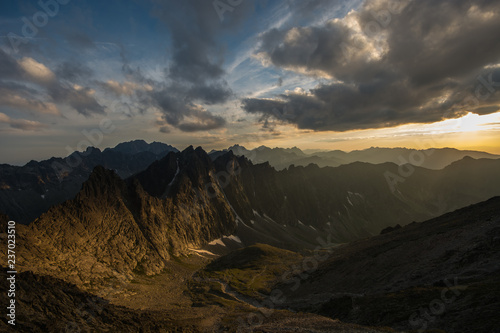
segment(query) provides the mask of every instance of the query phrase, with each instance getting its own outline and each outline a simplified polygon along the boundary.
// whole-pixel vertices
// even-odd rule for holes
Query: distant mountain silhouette
[[[214,158],[221,156],[225,151],[230,151],[239,156],[245,156],[255,163],[269,162],[274,167],[279,170],[285,169],[293,164],[297,166],[306,166],[312,163],[321,167],[328,166],[336,166],[358,162],[363,162],[377,164],[388,162],[399,164],[397,165],[409,163],[418,166],[430,169],[441,169],[456,161],[468,156],[477,159],[483,158],[498,159],[500,155],[496,155],[477,151],[466,151],[449,148],[431,149],[419,150],[403,148],[371,148],[364,150],[358,150],[350,152],[346,152],[338,150],[330,151],[318,151],[308,154],[295,147],[287,149],[283,148],[270,148],[263,146],[250,150],[238,145],[235,145],[223,151],[213,151],[209,154]]]

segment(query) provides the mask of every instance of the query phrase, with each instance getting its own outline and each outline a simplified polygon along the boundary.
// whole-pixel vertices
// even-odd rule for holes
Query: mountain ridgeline
[[[328,233],[334,243],[341,243],[375,235],[388,226],[405,225],[415,221],[421,221],[500,194],[500,160],[464,158],[441,170],[432,170],[415,167],[411,175],[401,176],[401,166],[391,163],[374,165],[359,162],[338,167],[291,167],[277,172],[269,163],[255,165],[246,158],[228,152],[213,160],[203,149],[190,147],[181,152],[170,152],[133,176],[123,179],[115,172],[100,166],[96,167],[73,199],[53,206],[28,226],[19,228],[19,265],[36,273],[52,275],[56,271],[58,277],[78,285],[90,287],[110,278],[132,279],[134,274],[155,274],[161,272],[171,257],[186,254],[224,236],[233,236],[241,242],[240,246],[263,243],[291,250],[312,249],[322,244],[317,238]],[[387,172],[401,177],[396,185],[387,183]]]
[[[467,156],[477,159],[485,158],[492,159],[498,159],[500,156],[484,152],[459,150],[451,148],[434,148],[419,150],[404,148],[383,148],[373,147],[368,149],[346,152],[338,150],[328,151],[303,151],[298,148],[271,148],[264,146],[249,150],[242,146],[238,145],[234,145],[223,151],[213,151],[209,153],[212,158],[216,158],[222,155],[226,152],[231,151],[236,155],[246,157],[256,164],[260,163],[269,162],[272,166],[278,170],[286,169],[293,164],[297,166],[306,166],[310,164],[315,164],[321,167],[329,166],[333,167],[358,162],[363,162],[375,164],[390,162],[400,165],[410,163],[429,169],[441,169],[456,161],[460,160]]]
[[[179,152],[176,148],[163,143],[155,142],[149,144],[142,140],[137,140],[118,144],[113,148],[107,148],[103,151],[90,147],[85,152],[75,152],[65,158],[53,158],[40,162],[32,161],[23,166],[0,165],[0,211],[20,223],[28,224],[52,206],[74,198],[95,167],[101,166],[114,171],[123,179],[143,171],[154,162],[164,157],[170,152]],[[306,166],[313,164],[323,167],[327,166],[334,167],[359,162],[375,164],[391,162],[399,165],[409,163],[430,169],[441,169],[467,156],[477,159],[485,158],[494,159],[500,156],[474,151],[462,151],[448,148],[442,149],[429,149],[421,151],[399,148],[371,148],[366,150],[349,152],[334,151],[307,153],[295,147],[290,149],[261,147],[252,150],[236,145],[222,151],[213,151],[208,155],[214,160],[230,151],[239,156],[245,156],[254,164],[268,163],[277,170],[283,170],[292,165],[299,166]]]

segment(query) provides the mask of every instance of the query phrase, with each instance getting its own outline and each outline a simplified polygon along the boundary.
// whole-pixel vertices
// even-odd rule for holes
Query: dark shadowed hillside
[[[297,310],[313,312],[350,322],[366,325],[389,326],[400,329],[424,329],[438,328],[448,332],[495,332],[498,328],[496,318],[500,308],[500,197],[462,209],[422,223],[415,223],[394,231],[365,240],[358,241],[331,249],[329,259],[321,263],[317,270],[300,273],[308,276],[292,291],[289,284],[280,284],[276,287],[287,291],[286,307],[291,307]]]

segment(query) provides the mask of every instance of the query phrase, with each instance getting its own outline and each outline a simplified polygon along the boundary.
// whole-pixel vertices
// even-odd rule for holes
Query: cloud
[[[23,76],[23,71],[19,64],[15,59],[5,52],[0,47],[0,79],[6,79],[19,78]]]
[[[72,47],[76,47],[76,48],[84,50],[88,49],[92,49],[96,46],[93,40],[83,33],[78,31],[70,31],[72,32],[67,32],[65,35],[66,39]]]
[[[23,71],[32,79],[37,82],[41,82],[46,83],[54,80],[55,76],[51,70],[41,63],[40,63],[32,58],[25,57],[18,61],[18,63]]]
[[[184,132],[189,132],[204,131],[216,129],[225,126],[226,122],[224,118],[212,114],[198,105],[193,105],[187,113],[189,118],[194,118],[194,120],[190,121],[189,120],[182,123],[177,127]]]
[[[90,76],[89,71],[84,65],[79,67],[74,64],[66,63],[57,68],[56,73],[61,74],[59,78],[49,67],[30,57],[24,57],[17,60],[0,49],[0,89],[3,94],[0,98],[3,105],[33,111],[44,114],[60,115],[57,104],[70,106],[79,113],[85,116],[90,116],[94,114],[104,114],[105,108],[95,98],[93,89],[77,85],[66,81],[80,77]],[[27,88],[33,85],[37,88]]]
[[[55,71],[56,76],[60,79],[63,79],[71,81],[75,81],[81,79],[86,79],[92,76],[93,72],[90,68],[83,64],[74,62],[65,61],[58,66]]]
[[[22,81],[29,81],[41,84],[46,84],[55,79],[54,73],[46,66],[32,58],[28,57],[24,57],[18,60],[6,53],[0,48],[0,80],[4,80],[8,79]]]
[[[49,101],[44,101],[40,92],[36,88],[29,87],[22,83],[0,81],[0,107],[9,107],[25,112],[33,112],[40,115],[53,115],[60,116],[61,114],[57,106],[53,103]]]
[[[26,131],[37,131],[41,130],[46,127],[48,127],[46,125],[36,121],[21,119],[13,119],[8,116],[5,114],[0,112],[0,124],[7,124],[12,128],[21,130]]]
[[[207,131],[223,127],[227,124],[224,118],[213,113],[205,107],[224,103],[235,96],[225,79],[224,62],[224,51],[218,41],[218,34],[225,33],[225,29],[235,29],[245,17],[249,8],[253,8],[249,2],[243,3],[227,16],[227,20],[220,21],[212,2],[199,0],[181,2],[171,0],[167,1],[153,1],[154,7],[152,14],[169,29],[171,44],[171,59],[163,70],[163,80],[159,81],[146,76],[140,68],[131,64],[127,57],[125,48],[121,46],[122,69],[126,82],[110,80],[99,84],[106,90],[118,96],[127,96],[141,111],[152,109],[161,112],[161,120],[155,123],[161,133],[169,133],[173,127],[185,132]]]
[[[171,60],[165,70],[165,80],[161,82],[156,82],[150,79],[146,79],[139,68],[131,68],[122,50],[124,74],[130,82],[149,85],[152,89],[141,92],[137,97],[144,109],[154,107],[161,111],[164,121],[169,125],[186,132],[204,131],[219,128],[225,126],[226,122],[223,118],[202,107],[201,104],[210,106],[224,103],[235,96],[225,79],[224,62],[224,49],[218,41],[219,34],[225,33],[234,29],[247,17],[247,13],[254,7],[250,2],[244,2],[225,16],[225,20],[221,23],[212,1],[196,0],[181,2],[171,0],[169,1],[154,1],[153,15],[159,19],[169,30],[172,44],[171,53]],[[125,85],[116,85],[108,87],[118,93],[130,95]],[[159,130],[165,132],[166,128],[162,126]]]
[[[500,99],[496,93],[500,82],[500,72],[491,66],[500,63],[500,5],[497,1],[477,0],[473,1],[457,0],[434,1],[428,0],[393,2],[389,0],[366,1],[358,11],[351,11],[345,17],[331,20],[322,25],[270,30],[261,36],[261,47],[256,56],[264,65],[282,68],[309,76],[322,78],[328,80],[307,92],[299,91],[286,92],[271,99],[245,99],[241,102],[246,112],[261,114],[263,124],[270,116],[304,129],[344,131],[371,128],[391,127],[409,123],[430,123],[461,116],[469,111],[481,114],[493,112]],[[478,81],[479,74],[487,83]]]
[[[103,88],[113,93],[118,96],[124,95],[129,96],[133,95],[137,90],[142,89],[139,85],[134,82],[127,81],[123,83],[118,82],[113,80],[109,80],[101,84]]]
[[[89,117],[95,114],[105,114],[105,107],[98,103],[94,96],[95,92],[93,89],[76,85],[68,85],[56,84],[49,87],[48,92],[52,99],[57,103],[69,105],[79,113],[87,117]]]
[[[159,130],[162,134],[163,133],[167,134],[171,132],[170,128],[167,126],[161,126]]]
[[[205,131],[219,128],[224,126],[226,123],[225,119],[219,116],[213,114],[198,104],[191,102],[187,103],[170,91],[155,91],[150,94],[150,103],[154,105],[160,110],[162,115],[161,117],[164,122],[185,132]]]
[[[5,94],[3,89],[0,88],[0,105],[12,107],[17,109],[28,110],[32,110],[38,113],[42,114],[57,115],[61,115],[56,105],[53,103],[42,102],[38,100],[28,99],[24,98],[19,95],[9,93]]]

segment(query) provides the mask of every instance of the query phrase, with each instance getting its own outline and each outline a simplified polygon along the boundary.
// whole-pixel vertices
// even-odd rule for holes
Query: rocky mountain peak
[[[82,188],[78,195],[81,199],[83,197],[92,199],[93,198],[98,198],[103,196],[109,196],[114,193],[117,193],[123,190],[125,185],[122,179],[113,171],[105,168],[101,166],[96,166],[93,170],[88,179],[88,180],[83,183]]]

